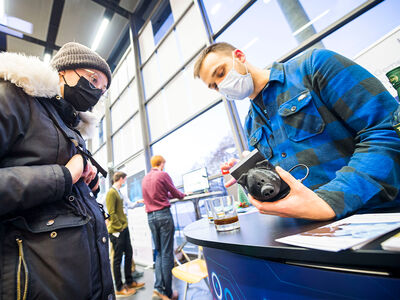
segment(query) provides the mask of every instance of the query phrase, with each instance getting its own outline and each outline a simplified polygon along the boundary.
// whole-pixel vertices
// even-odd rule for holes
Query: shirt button
[[[91,192],[88,194],[92,197],[94,197],[94,194]]]
[[[299,101],[303,100],[306,96],[306,94],[303,94],[298,97],[298,101]]]
[[[105,237],[103,237],[102,240],[103,243],[106,243],[107,242],[107,238]]]
[[[264,113],[267,114],[267,110],[264,110]]]
[[[50,220],[48,220],[46,224],[48,226],[50,226],[54,224],[54,220],[52,219]]]
[[[284,159],[287,155],[285,152],[282,152],[281,155]]]
[[[52,233],[51,231],[50,237],[54,239],[55,238],[57,237],[57,232],[53,231]]]
[[[292,106],[291,109],[292,112],[296,111],[297,107],[296,106]]]

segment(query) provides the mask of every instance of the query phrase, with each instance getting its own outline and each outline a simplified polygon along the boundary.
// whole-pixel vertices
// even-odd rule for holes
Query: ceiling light
[[[257,42],[258,42],[259,38],[257,37],[254,38],[249,42],[241,49],[246,50],[247,50],[253,45]]]
[[[309,26],[311,25],[327,14],[330,10],[331,9],[329,9],[325,11],[321,14],[304,25],[294,32],[293,31],[292,35],[295,36],[305,29]]]
[[[211,10],[211,14],[214,15],[217,13],[221,6],[221,3],[219,2],[217,3],[213,6]]]
[[[109,19],[105,18],[104,18],[99,28],[93,43],[91,49],[94,51],[96,51],[97,47],[98,47],[104,33],[109,23]]]
[[[49,63],[51,58],[51,55],[49,53],[45,53],[43,59],[43,60],[45,63]]]

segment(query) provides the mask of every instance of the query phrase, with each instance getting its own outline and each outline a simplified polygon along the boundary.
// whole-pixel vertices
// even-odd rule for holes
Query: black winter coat
[[[109,260],[108,237],[103,215],[92,193],[86,184],[81,180],[71,187],[71,175],[64,166],[76,152],[76,148],[55,125],[44,105],[66,131],[69,137],[78,141],[81,146],[85,149],[85,142],[78,133],[67,127],[53,106],[46,102],[56,96],[58,77],[56,72],[41,65],[41,61],[10,53],[1,53],[0,58],[0,256],[0,299],[41,299],[73,300],[86,299],[114,299],[114,294]],[[44,72],[43,77],[33,72]],[[20,68],[25,62],[27,68]],[[6,62],[16,61],[15,65]],[[14,70],[17,64],[20,69]],[[37,99],[40,95],[42,102]]]

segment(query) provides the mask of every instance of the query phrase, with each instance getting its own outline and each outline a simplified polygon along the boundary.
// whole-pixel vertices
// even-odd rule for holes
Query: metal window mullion
[[[107,159],[107,165],[106,167],[111,176],[108,177],[110,186],[112,185],[112,181],[113,169],[109,167],[114,165],[113,164],[113,151],[111,135],[111,111],[110,106],[111,108],[110,101],[111,103],[110,94],[109,92],[105,102],[105,116],[104,116],[106,132],[104,133],[106,137],[105,141],[106,145]]]
[[[151,156],[150,139],[148,118],[146,112],[144,92],[144,87],[143,80],[140,67],[140,49],[138,37],[139,37],[138,32],[136,28],[133,15],[129,21],[130,27],[129,29],[131,46],[134,51],[135,61],[135,67],[137,82],[138,102],[138,109],[140,120],[142,133],[143,149],[145,159],[146,173],[151,169],[150,160]],[[163,1],[161,0],[157,3],[156,8]]]
[[[224,105],[227,113],[233,136],[236,148],[240,157],[241,157],[242,153],[246,148],[247,150],[247,144],[245,140],[244,133],[243,129],[241,125],[240,120],[235,103],[232,101],[228,101],[224,96],[223,98]]]
[[[224,97],[223,99],[224,105],[228,118],[234,140],[235,145],[240,157],[243,151],[247,148],[247,144],[246,140],[237,110],[235,103],[231,101],[227,101]],[[209,45],[214,42],[214,37],[212,34],[212,29],[202,0],[198,0],[198,6],[208,36]],[[243,13],[243,11],[249,7],[255,1],[250,1],[246,4],[245,4],[239,12]]]
[[[208,17],[206,13],[206,10],[203,3],[203,0],[194,0],[197,5],[199,11],[206,31],[208,41],[208,45],[212,44],[214,40],[213,39],[213,34],[211,25]]]

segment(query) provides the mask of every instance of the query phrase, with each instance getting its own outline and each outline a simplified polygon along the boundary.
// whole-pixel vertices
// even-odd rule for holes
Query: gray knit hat
[[[106,61],[95,52],[89,48],[81,44],[74,42],[70,42],[63,45],[53,58],[51,64],[57,71],[70,70],[81,68],[87,68],[94,69],[98,70],[102,72],[106,75],[108,79],[108,83],[107,88],[109,88],[111,81],[111,71],[109,66]]]

